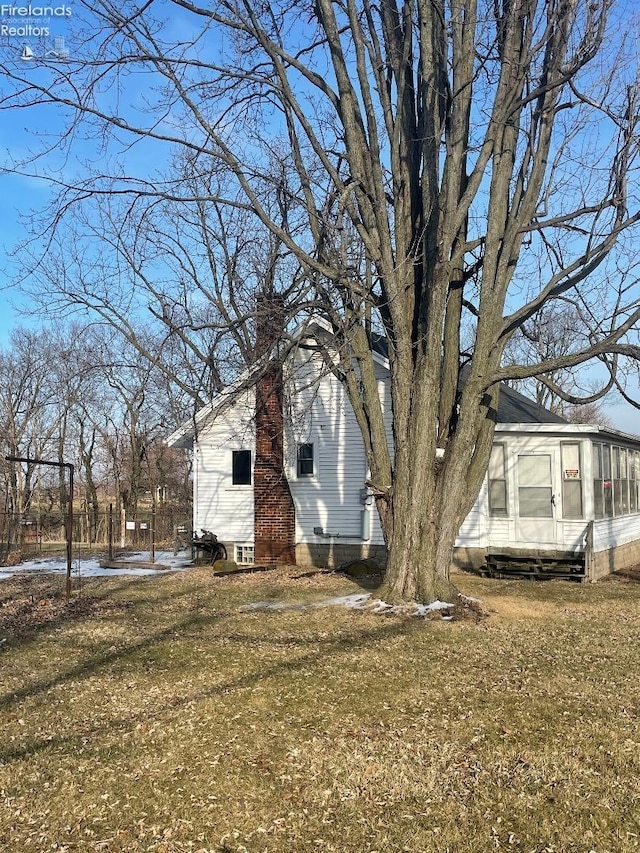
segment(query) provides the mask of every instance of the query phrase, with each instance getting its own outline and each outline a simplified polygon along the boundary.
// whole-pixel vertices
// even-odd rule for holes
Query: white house
[[[288,361],[280,391],[276,374],[266,374],[256,388],[231,388],[170,436],[169,445],[194,448],[194,530],[213,530],[239,564],[280,560],[330,567],[357,556],[384,556],[384,543],[373,501],[366,488],[367,464],[358,425],[340,381],[322,369],[319,356],[302,341]],[[571,424],[506,386],[501,391],[497,425],[488,473],[476,502],[459,531],[455,558],[458,565],[528,574],[554,567],[563,572],[592,579],[640,561],[640,438],[597,426]],[[381,400],[390,420],[388,365],[382,348],[376,359]]]

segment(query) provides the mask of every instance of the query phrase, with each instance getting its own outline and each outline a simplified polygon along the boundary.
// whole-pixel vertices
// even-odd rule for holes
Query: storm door
[[[521,541],[550,544],[556,542],[555,501],[553,482],[553,467],[555,454],[551,453],[531,453],[519,455],[517,465],[518,487],[517,515],[518,521],[518,539]]]

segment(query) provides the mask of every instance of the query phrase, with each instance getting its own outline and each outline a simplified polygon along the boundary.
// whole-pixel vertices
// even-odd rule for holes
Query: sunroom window
[[[582,480],[581,455],[579,443],[563,443],[561,447],[562,457],[562,487],[563,517],[567,519],[579,519],[583,517]]]
[[[489,499],[489,512],[491,517],[506,517],[508,513],[507,490],[505,455],[505,446],[502,444],[495,444],[492,448],[489,464],[488,475]]]

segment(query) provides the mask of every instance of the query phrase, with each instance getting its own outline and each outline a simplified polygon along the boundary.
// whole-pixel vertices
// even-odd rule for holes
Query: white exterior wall
[[[486,477],[477,501],[462,525],[456,545],[460,547],[476,547],[496,551],[503,549],[582,551],[587,524],[594,519],[592,449],[592,435],[587,434],[586,429],[571,426],[543,432],[524,425],[518,427],[512,425],[506,429],[497,428],[494,442],[505,444],[508,510],[508,517],[490,517],[488,501],[488,485]],[[550,454],[552,459],[552,486],[556,501],[553,517],[548,525],[536,524],[535,518],[522,525],[518,515],[518,458],[520,454]],[[576,442],[580,444],[583,517],[579,519],[564,519],[563,514],[562,489],[563,482],[561,444]],[[594,552],[600,552],[640,540],[640,512],[613,518],[601,519],[594,521]],[[598,436],[597,440],[606,442],[607,438]],[[609,443],[616,443],[615,439],[608,439]]]
[[[475,547],[498,551],[507,548],[520,548],[524,550],[581,550],[586,526],[589,519],[593,518],[591,456],[591,443],[588,438],[567,430],[564,435],[535,433],[503,432],[498,428],[494,441],[504,445],[507,485],[507,503],[508,509],[506,517],[491,517],[489,513],[488,482],[486,477],[476,503],[463,523],[456,543],[457,547]],[[552,519],[520,519],[518,512],[518,455],[551,455],[551,485],[555,500]],[[563,518],[562,491],[561,443],[580,443],[583,505],[583,519],[567,519]],[[526,424],[520,428],[526,431]]]
[[[485,477],[479,495],[471,510],[463,522],[456,540],[456,547],[471,548],[478,548],[485,547],[487,539],[489,518],[488,511],[488,492],[487,481]]]
[[[599,552],[640,540],[640,512],[615,518],[598,519],[594,523],[594,543],[593,548],[595,552]]]
[[[285,444],[286,471],[296,510],[296,543],[326,544],[330,543],[359,544],[383,544],[383,537],[372,498],[368,499],[366,509],[361,500],[361,492],[368,477],[367,463],[360,431],[354,414],[343,387],[335,376],[325,373],[317,384],[312,379],[322,369],[319,357],[309,356],[306,364],[298,363],[295,376],[290,379],[288,386],[291,390],[290,415]],[[314,443],[314,476],[297,477],[296,452],[297,443]],[[380,367],[380,393],[388,393],[383,377],[384,369]],[[383,403],[390,424],[390,404],[383,396]],[[363,510],[369,518],[363,531]],[[314,533],[315,528],[322,528],[323,534]]]
[[[253,543],[254,512],[253,503],[253,486],[235,486],[232,482],[232,451],[237,450],[251,450],[253,460],[255,453],[255,432],[253,424],[254,394],[248,391],[236,404],[201,427],[198,440],[194,445],[194,528],[198,533],[202,528],[213,531],[223,542]]]
[[[504,549],[577,551],[583,548],[585,528],[594,515],[591,440],[615,442],[615,437],[600,435],[592,427],[514,424],[497,426],[495,441],[505,444],[508,511],[507,517],[490,517],[486,477],[477,500],[462,525],[455,545],[462,548],[499,551]],[[330,373],[318,380],[319,356],[299,353],[286,413],[285,466],[296,510],[296,544],[324,545],[328,544],[383,545],[383,538],[372,497],[368,499],[368,531],[363,529],[363,507],[360,494],[369,475],[358,425],[341,383]],[[224,542],[253,543],[253,487],[232,485],[232,451],[250,449],[255,456],[255,434],[253,424],[254,392],[246,392],[242,399],[201,427],[194,455],[194,529],[212,529]],[[553,518],[545,525],[529,518],[524,525],[518,515],[518,458],[520,454],[552,455],[552,488],[556,498]],[[561,443],[580,442],[583,519],[564,519],[562,501]],[[596,521],[594,525],[594,551],[603,552],[640,539],[640,513]],[[314,446],[314,476],[297,477],[296,444],[310,441]],[[378,365],[379,385],[391,447],[391,408],[386,368]],[[314,528],[322,528],[323,534],[314,534]]]
[[[360,494],[368,475],[363,443],[355,416],[339,380],[331,374],[323,375],[319,382],[313,382],[320,370],[319,357],[299,354],[294,374],[288,377],[289,396],[285,403],[285,469],[296,510],[296,544],[328,544],[333,543],[383,545],[383,538],[373,499],[369,497],[366,509],[368,521],[364,531],[369,537],[363,540],[363,505]],[[232,451],[250,449],[255,461],[254,392],[246,392],[242,399],[201,426],[194,452],[194,529],[211,529],[223,542],[254,543],[253,487],[232,485]],[[296,460],[298,443],[314,443],[314,476],[298,477]],[[390,435],[391,413],[384,367],[379,367],[379,385]],[[314,534],[314,528],[322,528],[323,535]]]

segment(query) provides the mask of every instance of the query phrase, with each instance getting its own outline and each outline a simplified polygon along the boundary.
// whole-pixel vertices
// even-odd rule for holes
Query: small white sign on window
[[[564,474],[565,479],[580,479],[580,474],[579,469],[565,469]]]
[[[127,521],[126,524],[126,529],[129,530],[135,530],[136,526],[136,522],[134,521]]]

